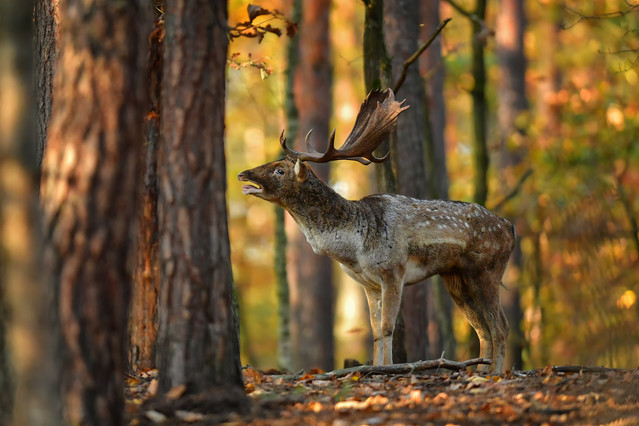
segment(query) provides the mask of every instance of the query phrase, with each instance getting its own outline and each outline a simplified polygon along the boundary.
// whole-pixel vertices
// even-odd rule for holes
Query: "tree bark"
[[[365,17],[363,41],[364,63],[364,81],[367,92],[373,89],[381,89],[392,86],[391,62],[387,54],[384,33],[384,0],[364,0],[365,10]],[[397,193],[397,186],[393,166],[395,154],[391,148],[396,143],[396,133],[392,132],[388,142],[382,143],[375,151],[376,156],[380,157],[390,152],[390,159],[375,166],[375,174],[377,185],[377,191],[383,193]],[[406,362],[405,331],[402,308],[398,316],[393,337],[393,362]]]
[[[59,0],[36,0],[33,11],[34,29],[33,46],[34,60],[37,65],[34,70],[36,109],[35,138],[36,142],[35,153],[36,163],[39,169],[41,165],[45,149],[48,124],[51,113],[53,82],[57,58],[56,35],[59,17]]]
[[[445,74],[445,68],[442,56],[442,36],[436,38],[420,58],[419,64],[420,74],[425,83],[428,116],[430,121],[430,132],[427,136],[426,154],[426,167],[431,197],[447,200],[449,185],[446,163],[445,128],[446,124],[445,102],[443,93]],[[453,303],[446,291],[440,276],[432,277],[427,293],[428,302],[427,313],[428,313],[430,358],[439,357],[443,351],[448,356],[455,357],[456,349],[456,342],[453,330],[452,313]],[[420,9],[421,23],[420,40],[425,41],[434,33],[440,22],[440,2],[427,2],[421,2]]]
[[[142,143],[142,115],[140,105],[142,81],[142,37],[139,30],[140,10],[137,2],[120,3],[68,0],[61,4],[60,51],[53,91],[53,104],[42,174],[41,195],[44,223],[44,277],[59,299],[59,311],[63,340],[62,344],[63,360],[60,370],[63,380],[63,395],[67,420],[73,424],[123,424],[123,372],[126,364],[125,350],[131,270],[128,266],[130,233],[134,215],[139,149]]]
[[[423,84],[417,66],[410,66],[407,71],[406,77],[396,96],[400,99],[406,98],[406,104],[412,106],[399,117],[397,128],[397,142],[395,156],[397,167],[397,188],[399,193],[421,199],[430,198],[425,167],[425,156],[424,151],[426,136],[429,131],[428,124],[428,114]],[[384,33],[386,50],[394,53],[391,60],[392,80],[397,81],[401,73],[403,64],[418,48],[417,41],[419,33],[419,0],[398,0],[384,2]],[[403,312],[405,335],[406,358],[408,362],[426,359],[428,355],[427,288],[423,282],[417,285],[404,287]]]
[[[292,252],[294,270],[291,270],[291,335],[293,351],[293,363],[296,369],[304,367],[317,367],[327,370],[334,367],[334,341],[333,337],[334,311],[334,294],[332,276],[332,263],[328,257],[315,255],[303,235],[298,231],[292,240]],[[299,38],[299,67],[295,80],[295,98],[299,114],[299,129],[304,130],[296,135],[296,147],[303,148],[304,132],[313,129],[311,142],[315,148],[321,151],[325,150],[328,144],[332,99],[331,92],[332,76],[329,40],[329,26],[330,0],[319,0],[311,2],[303,2]],[[329,164],[313,164],[313,170],[323,181],[328,182],[329,176]]]
[[[145,125],[145,146],[140,160],[144,167],[144,179],[137,220],[137,233],[136,264],[132,289],[132,296],[129,324],[129,363],[132,371],[156,368],[155,349],[157,336],[158,318],[157,314],[159,283],[158,234],[157,204],[158,200],[157,171],[157,154],[161,125],[161,101],[164,27],[161,14],[155,12],[155,24],[149,38],[149,56],[147,61],[148,101]]]
[[[224,144],[225,72],[227,49],[227,7],[225,2],[183,1],[166,3],[164,65],[162,103],[162,139],[158,154],[159,188],[158,212],[160,227],[161,282],[160,287],[160,318],[158,344],[159,385],[161,393],[179,385],[189,385],[189,391],[201,392],[216,384],[241,390],[238,332],[234,306],[225,193],[226,183]]]
[[[498,118],[500,129],[501,168],[514,170],[525,157],[525,139],[526,129],[519,118],[529,109],[525,91],[526,85],[525,77],[526,63],[524,48],[524,35],[526,24],[524,5],[523,0],[500,0],[497,21],[497,31],[496,36],[498,61],[500,66],[500,83],[498,89]],[[507,354],[505,365],[508,367],[523,368],[522,354],[524,338],[520,325],[523,319],[518,282],[506,282],[509,291],[502,291],[502,302],[510,327]],[[521,242],[518,238],[510,267],[516,269],[507,276],[520,276],[524,265],[520,246]],[[516,218],[525,213],[516,208],[507,210],[507,215]]]

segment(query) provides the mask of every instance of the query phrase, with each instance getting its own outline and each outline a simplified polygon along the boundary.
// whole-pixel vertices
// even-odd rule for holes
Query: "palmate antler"
[[[373,162],[378,163],[382,162],[388,157],[388,153],[380,158],[374,156],[373,152],[388,136],[395,126],[400,113],[410,107],[401,105],[406,101],[396,102],[392,89],[388,89],[384,91],[372,90],[363,102],[356,119],[354,127],[344,143],[338,150],[334,148],[335,130],[331,133],[327,150],[323,153],[316,150],[309,144],[310,130],[305,139],[309,152],[296,151],[287,147],[283,130],[280,136],[280,144],[290,158],[319,163],[323,163],[335,160],[352,160],[367,165]]]

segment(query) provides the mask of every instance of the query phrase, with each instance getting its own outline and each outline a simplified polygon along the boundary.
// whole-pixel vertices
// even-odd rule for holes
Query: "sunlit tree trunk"
[[[155,11],[155,25],[149,38],[149,54],[147,62],[148,101],[145,122],[145,144],[140,160],[143,165],[144,175],[137,220],[136,262],[132,289],[129,325],[129,363],[132,370],[148,369],[155,368],[155,350],[157,335],[158,314],[157,310],[159,285],[158,240],[158,225],[157,208],[158,196],[157,173],[157,153],[160,135],[161,99],[163,59],[163,43],[164,29],[161,15]]]
[[[240,369],[238,333],[234,306],[226,205],[226,181],[224,143],[225,88],[225,72],[227,49],[227,6],[225,2],[211,2],[201,0],[166,2],[164,65],[162,100],[162,137],[158,153],[159,189],[158,213],[160,228],[160,259],[162,271],[160,282],[160,321],[157,347],[160,391],[166,391],[178,385],[189,385],[189,391],[201,392],[215,385],[222,385],[230,391],[242,388]]]
[[[420,74],[425,83],[428,116],[430,120],[430,130],[426,140],[426,168],[431,198],[448,199],[448,190],[449,184],[446,163],[445,130],[446,121],[445,102],[443,93],[444,87],[445,68],[442,56],[442,35],[436,38],[429,48],[420,56],[419,63]],[[452,312],[452,302],[445,289],[441,278],[437,276],[432,278],[427,290],[428,306],[427,310],[428,318],[429,358],[439,357],[443,351],[447,357],[455,357],[456,341],[453,331]],[[422,1],[420,5],[421,26],[420,31],[420,41],[426,41],[436,30],[440,22],[439,1]]]
[[[53,104],[42,173],[41,196],[44,219],[44,284],[53,289],[59,298],[59,313],[63,338],[63,360],[60,370],[63,382],[63,395],[67,421],[72,424],[120,425],[123,421],[123,373],[126,363],[125,349],[131,273],[129,266],[131,227],[134,217],[139,151],[143,140],[141,98],[143,55],[141,51],[143,37],[140,31],[141,12],[137,2],[121,3],[67,0],[61,3],[60,52],[53,92]]]
[[[525,76],[526,68],[526,60],[524,50],[524,35],[526,24],[524,5],[524,0],[500,0],[499,4],[496,29],[497,54],[500,67],[500,76],[498,90],[498,118],[500,129],[501,168],[510,174],[519,173],[517,167],[525,157],[525,137],[527,129],[523,119],[528,107],[525,90],[526,86]],[[524,337],[520,326],[523,316],[520,304],[519,280],[511,282],[505,281],[509,291],[501,291],[501,298],[510,328],[505,364],[506,368],[523,368],[523,360],[522,356]],[[518,238],[507,277],[519,278],[523,265],[523,259]],[[517,223],[517,217],[524,214],[519,208],[507,209],[507,215],[512,218],[513,223]],[[513,185],[515,179],[510,179]]]
[[[398,99],[406,99],[406,104],[412,106],[399,117],[397,128],[397,142],[395,156],[397,167],[397,188],[399,193],[416,198],[425,199],[429,197],[428,185],[425,167],[425,157],[424,152],[426,135],[429,131],[428,114],[423,84],[416,64],[408,68],[406,78],[396,94]],[[402,73],[403,64],[418,48],[417,43],[419,32],[419,0],[398,0],[384,2],[384,33],[387,51],[393,52],[391,63],[393,81],[397,81]],[[428,349],[428,336],[426,284],[421,284],[405,287],[403,299],[403,315],[405,331],[405,343],[407,362],[427,359]]]
[[[384,32],[384,2],[380,0],[364,0],[365,17],[363,43],[364,65],[364,81],[367,93],[373,89],[384,89],[392,86],[391,63],[386,50]],[[380,164],[375,165],[375,175],[377,186],[377,192],[384,193],[396,193],[397,189],[393,163],[395,159],[395,152],[391,151],[390,159]],[[396,323],[393,339],[393,362],[397,363],[406,362],[405,333],[403,315],[400,310]],[[382,143],[374,153],[379,157],[387,154],[396,139],[396,135],[394,131],[388,142]]]
[[[291,314],[291,333],[293,356],[293,363],[296,369],[304,367],[318,367],[324,369],[332,369],[334,365],[334,340],[333,336],[334,312],[334,294],[332,276],[332,263],[328,257],[315,255],[311,247],[298,230],[292,240],[292,256],[290,280]],[[305,133],[312,128],[311,144],[320,151],[326,150],[329,134],[329,126],[332,104],[332,74],[329,41],[329,26],[330,0],[302,2],[302,17],[299,29],[299,67],[295,77],[295,98],[299,116],[299,130],[296,139],[296,146],[301,149],[306,149],[303,142]],[[329,164],[313,164],[312,168],[323,181],[328,182],[329,176]]]

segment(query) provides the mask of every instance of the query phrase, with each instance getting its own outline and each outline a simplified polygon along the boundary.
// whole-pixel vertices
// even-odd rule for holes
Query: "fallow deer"
[[[358,161],[364,164],[383,161],[387,157],[377,158],[372,152],[392,131],[400,113],[408,107],[395,100],[393,92],[389,89],[385,91],[372,91],[362,104],[352,131],[340,149],[334,147],[335,131],[331,135],[326,153],[317,152],[307,143],[310,153],[299,152],[288,148],[282,131],[280,143],[287,154],[285,158],[240,173],[237,179],[251,183],[243,186],[243,192],[276,204],[287,210],[296,222],[317,254],[327,255],[337,261],[345,272],[363,286],[368,301],[374,344],[374,365],[392,365],[392,338],[404,286],[414,284],[436,274],[441,276],[450,294],[479,336],[481,357],[492,359],[491,372],[501,372],[505,353],[508,324],[499,300],[499,290],[501,279],[514,246],[514,228],[509,222],[477,204],[455,201],[421,200],[395,194],[377,194],[355,201],[345,199],[316,177],[306,162],[325,162],[342,159]]]

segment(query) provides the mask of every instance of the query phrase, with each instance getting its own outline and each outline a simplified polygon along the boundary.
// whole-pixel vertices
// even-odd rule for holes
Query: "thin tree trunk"
[[[157,154],[161,125],[161,101],[164,28],[160,13],[155,13],[155,25],[149,38],[150,46],[147,68],[149,100],[145,124],[145,146],[140,160],[144,166],[144,183],[138,215],[137,231],[136,264],[132,289],[132,295],[129,325],[129,362],[132,371],[156,368],[155,351],[158,321],[157,314],[159,283],[158,240],[158,227],[157,206],[158,198],[157,175]]]
[[[498,118],[500,130],[501,169],[509,168],[511,173],[525,157],[524,142],[526,129],[518,123],[518,118],[529,109],[525,93],[526,83],[525,79],[526,63],[524,48],[524,35],[526,23],[523,0],[500,0],[497,21],[497,54],[501,72],[500,84],[498,88]],[[523,317],[520,301],[519,282],[506,282],[509,291],[502,291],[502,302],[510,327],[507,349],[506,367],[524,368],[522,356],[524,337],[520,327]],[[516,270],[507,276],[520,276],[523,268],[523,259],[520,246],[521,242],[518,238],[510,266]],[[524,213],[516,209],[509,209],[510,217],[518,217]]]
[[[384,4],[382,0],[364,0],[365,10],[365,18],[363,42],[364,60],[364,80],[367,92],[373,89],[378,89],[392,86],[391,63],[386,51],[384,32]],[[376,165],[375,170],[377,185],[377,191],[383,193],[396,193],[397,191],[395,175],[393,165],[395,153],[390,149],[396,139],[396,134],[394,131],[388,142],[384,142],[376,149],[375,153],[379,158],[391,150],[390,159],[381,164]],[[406,362],[405,331],[402,308],[398,316],[393,337],[393,362]]]
[[[237,328],[234,305],[225,193],[226,183],[224,144],[225,86],[225,68],[228,43],[226,31],[227,3],[200,1],[171,1],[166,4],[164,65],[162,103],[162,138],[158,154],[159,185],[160,191],[158,205],[160,229],[161,282],[160,287],[160,318],[158,344],[159,385],[161,393],[179,385],[188,385],[190,391],[201,392],[217,384],[230,389],[242,389]]]
[[[486,70],[484,56],[484,48],[487,35],[485,27],[486,7],[486,0],[477,0],[474,14],[476,18],[472,20],[472,73],[474,84],[471,90],[473,105],[473,159],[475,176],[474,180],[475,186],[474,202],[484,206],[488,195],[488,185],[487,178],[489,163],[489,158],[487,142],[487,118],[488,112],[485,92],[486,80]]]
[[[333,335],[334,313],[334,294],[332,276],[332,263],[328,257],[315,255],[303,235],[297,231],[292,244],[294,261],[290,276],[292,317],[291,332],[294,364],[295,368],[310,367],[329,369],[334,368],[334,340]],[[312,129],[311,142],[316,149],[323,151],[327,146],[332,103],[331,91],[332,77],[329,42],[329,26],[330,0],[320,0],[311,2],[303,2],[299,38],[299,67],[295,80],[295,98],[299,114],[299,128],[305,132]],[[329,176],[329,164],[313,164],[313,170],[323,181],[328,182]],[[303,148],[303,136],[300,131],[296,136],[296,146]]]
[[[287,248],[287,237],[285,227],[285,210],[276,205],[275,240],[275,272],[277,287],[278,313],[278,368],[290,371],[294,369],[291,336],[291,328],[290,321],[291,317],[290,294],[288,277],[286,252]],[[295,101],[295,78],[299,62],[299,33],[288,41],[287,50],[287,68],[285,72],[286,82],[284,103],[285,107],[287,135],[292,141],[297,139],[299,120],[299,115]],[[289,19],[294,22],[301,22],[302,8],[301,0],[293,0],[289,15]]]
[[[445,128],[446,123],[445,104],[443,92],[445,73],[445,68],[442,56],[442,36],[436,39],[420,58],[419,66],[421,75],[425,82],[428,115],[430,120],[430,131],[427,138],[426,153],[426,167],[431,197],[447,200],[449,184],[446,163]],[[446,291],[440,276],[432,277],[428,290],[428,296],[429,305],[427,310],[429,327],[429,358],[435,358],[441,356],[442,352],[451,357],[455,357],[456,347],[456,342],[453,330],[452,313],[453,303]],[[421,23],[420,40],[425,41],[434,33],[440,22],[439,1],[422,1],[420,9]]]
[[[397,188],[399,193],[424,200],[430,196],[425,167],[425,157],[424,152],[426,136],[429,131],[428,113],[423,84],[417,66],[411,66],[407,72],[406,78],[396,96],[400,99],[406,99],[406,103],[412,107],[398,119],[397,132],[397,142],[395,155],[397,166]],[[419,33],[419,0],[398,0],[384,2],[384,33],[387,51],[393,52],[391,64],[393,81],[397,81],[401,73],[403,64],[418,48],[417,42]],[[428,344],[427,288],[424,282],[416,285],[405,287],[403,299],[403,317],[404,321],[406,357],[408,362],[426,359],[429,351]]]
[[[44,269],[45,285],[53,289],[59,298],[59,312],[63,337],[63,362],[60,369],[63,380],[63,395],[67,420],[73,424],[121,425],[123,421],[123,373],[126,363],[126,339],[131,271],[129,265],[131,226],[134,214],[139,152],[142,141],[142,111],[140,107],[143,63],[140,9],[137,2],[120,3],[68,0],[61,4],[60,52],[53,92],[53,106],[43,167],[41,198],[44,214]]]

